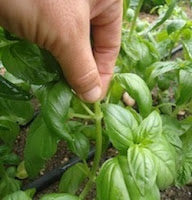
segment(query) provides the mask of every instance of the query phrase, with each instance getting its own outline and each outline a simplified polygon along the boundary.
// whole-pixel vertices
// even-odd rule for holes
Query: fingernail
[[[94,102],[98,100],[101,96],[101,88],[98,86],[96,86],[96,87],[87,92],[80,95],[81,98],[86,101],[90,102]]]

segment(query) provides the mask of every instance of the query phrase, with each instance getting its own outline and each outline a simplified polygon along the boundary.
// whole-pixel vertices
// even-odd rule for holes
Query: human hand
[[[122,0],[0,0],[0,25],[19,36],[27,39],[50,51],[54,55],[61,65],[64,75],[70,85],[82,99],[88,102],[93,102],[104,97],[107,91],[113,72],[113,68],[119,51],[121,30],[122,10]],[[91,46],[90,34],[93,40],[93,42]]]

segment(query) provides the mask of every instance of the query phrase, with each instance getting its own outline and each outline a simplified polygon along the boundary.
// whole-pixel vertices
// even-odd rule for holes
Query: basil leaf
[[[156,62],[152,64],[148,70],[152,71],[151,72],[148,79],[148,80],[149,85],[151,81],[152,82],[155,78],[159,77],[159,76],[171,71],[177,69],[179,69],[179,64],[177,62],[171,61],[166,61],[162,62]]]
[[[75,194],[79,188],[79,187],[81,184],[85,179],[88,175],[89,172],[87,172],[85,166],[81,163],[79,163],[71,167],[65,172],[64,173],[60,181],[59,186],[59,192],[69,193],[71,194]]]
[[[48,194],[43,196],[40,200],[80,200],[78,197],[67,194],[56,194],[52,193],[54,194]]]
[[[178,174],[176,183],[180,186],[189,183],[190,180],[192,176],[192,147],[191,143],[192,139],[192,129],[189,129],[181,138],[183,145],[180,155],[181,161],[180,159]]]
[[[155,184],[156,178],[156,171],[155,166],[153,161],[152,156],[149,150],[141,147],[138,146],[140,145],[134,145],[128,149],[127,157],[128,161],[128,165],[130,170],[130,172],[133,178],[134,182],[138,188],[138,189],[143,196],[144,196],[147,190],[148,189],[149,189]]]
[[[1,200],[31,200],[33,199],[29,197],[25,192],[22,191],[18,191],[12,194],[8,195]]]
[[[42,111],[43,117],[48,128],[56,134],[61,138],[63,138],[69,141],[72,141],[72,137],[68,132],[66,127],[66,123],[68,119],[68,113],[72,97],[72,93],[68,86],[62,81],[61,81],[57,83],[48,88],[47,94],[43,103]]]
[[[182,142],[180,138],[180,137],[184,132],[185,131],[182,127],[178,120],[169,116],[165,115],[162,115],[161,118],[162,118],[163,126],[163,134],[166,138],[168,142],[174,146],[176,148],[181,149],[182,147]]]
[[[162,130],[162,122],[159,113],[157,111],[153,111],[147,118],[143,120],[139,127],[137,132],[138,136],[138,139],[141,143],[144,139],[145,142],[147,140],[152,141],[157,137],[161,136]]]
[[[192,97],[192,70],[188,69],[184,69],[186,70],[180,70],[179,75],[179,87],[177,93],[177,102],[176,100],[177,105],[181,105],[187,103],[188,103],[188,102]]]
[[[166,140],[163,136],[155,138],[153,142],[154,143],[150,143],[145,147],[150,150],[153,156],[156,167],[157,177],[157,184],[160,189],[164,189],[171,185],[173,182],[175,178],[176,172],[176,161],[175,159],[176,155],[175,151],[172,147]]]
[[[100,200],[106,199],[107,200],[117,200],[115,199],[124,200],[131,200],[124,177],[118,162],[118,160],[117,158],[113,158],[104,163],[104,164],[101,169],[98,177],[97,178],[97,199]]]
[[[103,106],[104,116],[104,120],[106,127],[106,132],[108,135],[115,148],[116,148],[123,153],[126,153],[128,148],[132,143],[133,145],[134,135],[134,130],[137,128],[138,124],[138,123],[130,111],[117,105],[112,104],[108,104]]]
[[[0,117],[0,139],[6,144],[13,144],[13,142],[14,142],[16,138],[19,133],[19,129],[20,131],[18,124],[16,124],[16,123],[6,119],[7,118],[4,118]],[[4,129],[1,129],[1,127],[4,127]]]
[[[20,181],[17,180],[13,178],[7,176],[7,173],[0,181],[0,197],[1,199],[7,195],[8,195],[20,189]]]
[[[18,101],[10,100],[6,99],[6,101],[4,98],[0,98],[0,115],[8,117],[10,121],[18,122],[20,124],[24,124],[28,122],[28,121],[32,119],[34,112],[34,110],[32,106],[31,102],[25,101]]]
[[[50,132],[43,119],[40,115],[32,124],[30,128],[29,132],[27,136],[27,139],[24,151],[24,158],[26,170],[30,177],[35,177],[38,173],[43,167],[46,161],[54,155],[57,149],[57,145],[58,139],[54,134]]]
[[[136,100],[137,104],[138,104],[139,110],[142,116],[146,117],[151,111],[152,105],[152,98],[149,89],[146,84],[138,75],[130,73],[125,73],[123,74],[118,74],[116,77],[117,80],[126,91],[127,89],[127,91],[132,98]]]
[[[20,158],[14,153],[11,153],[7,154],[1,157],[0,160],[0,161],[6,165],[16,165],[20,162]]]
[[[105,162],[102,167],[96,181],[97,187],[97,200],[104,200],[102,199],[111,200],[117,200],[115,199],[124,200],[156,200],[160,200],[160,195],[157,187],[154,183],[150,189],[147,189],[145,195],[142,195],[134,181],[134,179],[131,174],[128,166],[128,162],[126,157],[124,156],[119,156],[114,158],[113,158]]]
[[[146,33],[152,31],[156,29],[160,26],[168,19],[169,19],[172,14],[177,3],[177,0],[171,0],[169,4],[169,6],[166,12],[157,19],[149,28],[146,32]]]
[[[123,94],[123,89],[120,84],[116,81],[114,80],[112,83],[111,90],[110,88],[111,93],[110,102],[116,104],[118,104],[119,100],[120,101]]]
[[[85,135],[79,132],[75,133],[77,134],[71,134],[71,135],[73,139],[73,141],[70,141],[68,142],[70,150],[74,153],[79,157],[82,159],[86,159],[88,155],[90,148],[90,146],[89,141]]]
[[[192,39],[187,39],[189,40],[184,40],[183,43],[185,58],[185,59],[190,60],[192,60]]]
[[[36,84],[39,85],[44,84],[48,82],[50,82],[56,79],[58,79],[58,74],[52,71],[48,71],[47,68],[47,63],[45,62],[40,50],[37,46],[26,41],[20,41],[8,46],[3,50],[2,55],[2,62],[6,69],[12,74],[16,77],[23,80],[28,81],[32,84]]]
[[[138,37],[132,37],[130,41],[130,38],[129,40],[127,32],[125,33],[127,34],[123,34],[122,41],[122,49],[125,53],[124,58],[125,56],[127,60],[126,65],[129,64],[128,66],[134,69],[135,70],[136,69],[138,73],[140,73],[146,70],[147,67],[158,60],[159,60],[159,57],[157,49],[155,48],[153,44],[148,41],[143,39],[143,38],[136,36]]]
[[[10,82],[0,75],[0,97],[3,97],[8,99],[19,100],[27,100],[31,99],[31,95],[19,87]]]
[[[177,31],[181,29],[185,26],[186,22],[185,20],[179,19],[173,19],[175,20],[171,20],[168,25],[167,28],[167,32],[169,36],[171,33],[175,33]]]

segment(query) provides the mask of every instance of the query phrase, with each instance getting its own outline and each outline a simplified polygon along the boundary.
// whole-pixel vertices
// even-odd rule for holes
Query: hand
[[[19,36],[27,39],[50,51],[58,60],[62,68],[64,75],[71,86],[82,99],[88,102],[93,102],[104,97],[107,91],[113,72],[113,68],[119,51],[121,30],[122,10],[122,0],[0,0],[0,25]],[[90,34],[93,40],[92,45],[90,39]]]

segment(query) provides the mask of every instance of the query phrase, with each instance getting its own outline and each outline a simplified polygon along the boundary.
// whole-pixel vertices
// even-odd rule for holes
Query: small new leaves
[[[173,183],[176,172],[175,152],[170,143],[168,143],[162,134],[162,121],[160,116],[157,111],[154,111],[138,125],[138,121],[134,117],[130,111],[117,105],[109,104],[104,106],[104,120],[106,127],[106,131],[113,145],[119,150],[120,154],[125,155],[127,152],[127,161],[122,161],[123,159],[116,158],[107,162],[102,169],[98,179],[100,181],[106,178],[106,189],[100,188],[101,192],[99,192],[100,197],[97,199],[113,200],[112,196],[103,193],[111,187],[115,192],[114,186],[118,187],[114,182],[116,174],[119,173],[119,167],[120,167],[125,177],[123,178],[126,183],[126,187],[128,184],[127,192],[123,193],[128,193],[130,199],[138,199],[138,194],[142,199],[160,199],[159,194],[157,189],[157,185],[161,189],[165,188]],[[121,163],[118,168],[117,161]],[[154,195],[159,198],[155,198],[150,195]],[[152,194],[148,191],[152,191],[155,193]],[[127,198],[125,198],[122,196],[123,200]],[[107,172],[107,175],[103,174]],[[136,192],[137,198],[135,195]]]
[[[142,140],[154,141],[152,140],[155,138],[161,136],[162,128],[162,122],[159,114],[155,111],[154,111],[145,119],[144,119],[140,125],[136,134],[138,135],[138,141],[136,142],[142,142]]]

